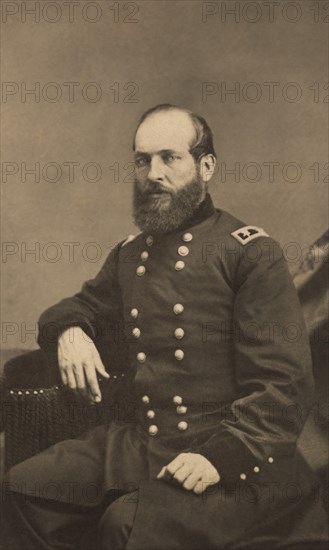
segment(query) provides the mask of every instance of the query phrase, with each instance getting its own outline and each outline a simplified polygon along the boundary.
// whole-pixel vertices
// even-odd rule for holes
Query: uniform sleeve
[[[275,241],[262,237],[245,246],[241,246],[241,257],[237,271],[234,319],[235,380],[239,397],[232,403],[229,417],[222,420],[220,428],[199,450],[217,469],[223,481],[235,482],[254,472],[278,459],[293,456],[298,436],[303,426],[311,403],[313,386],[310,347],[299,300],[280,247]]]
[[[66,329],[73,326],[80,326],[93,341],[100,339],[100,332],[120,318],[122,308],[120,291],[117,274],[118,254],[121,243],[111,251],[102,268],[95,278],[85,282],[80,292],[73,296],[62,300],[57,304],[49,308],[40,316],[39,324],[38,344],[48,353],[52,354],[57,351],[57,343],[59,335]]]

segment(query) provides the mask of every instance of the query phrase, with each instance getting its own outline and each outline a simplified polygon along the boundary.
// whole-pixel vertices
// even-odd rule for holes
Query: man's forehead
[[[144,152],[151,152],[163,150],[188,150],[195,137],[195,128],[188,114],[184,112],[174,110],[172,111],[159,112],[149,116],[140,126],[137,131],[135,141],[135,149]]]

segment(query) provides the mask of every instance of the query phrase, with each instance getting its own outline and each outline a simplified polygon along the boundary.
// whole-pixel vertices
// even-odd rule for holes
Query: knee
[[[137,491],[128,495],[122,496],[109,506],[103,515],[99,523],[98,530],[99,550],[122,550],[126,547],[132,528],[137,506],[137,498],[138,494]]]

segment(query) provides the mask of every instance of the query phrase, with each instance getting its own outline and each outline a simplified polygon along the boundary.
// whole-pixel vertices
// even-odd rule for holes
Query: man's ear
[[[216,164],[216,160],[215,156],[211,154],[209,154],[202,156],[202,157],[199,162],[200,162],[200,174],[203,182],[206,183],[210,180],[213,175],[215,171]]]

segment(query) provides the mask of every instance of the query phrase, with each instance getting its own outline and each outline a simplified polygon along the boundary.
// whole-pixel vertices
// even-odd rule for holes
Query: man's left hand
[[[197,494],[200,494],[204,492],[208,486],[216,484],[220,481],[220,476],[214,466],[202,455],[194,453],[181,453],[171,462],[162,468],[156,479],[174,480],[183,486],[187,490],[192,491]]]

